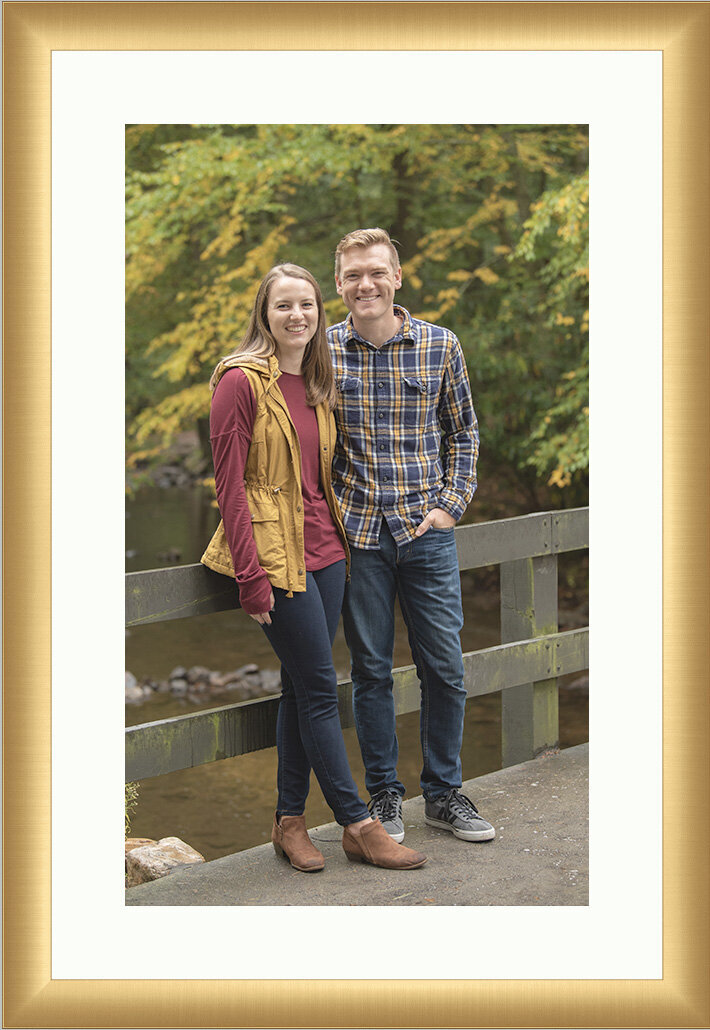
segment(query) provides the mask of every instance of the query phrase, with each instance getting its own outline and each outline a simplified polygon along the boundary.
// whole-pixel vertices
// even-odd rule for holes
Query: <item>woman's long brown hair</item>
[[[276,342],[270,330],[267,316],[269,295],[272,286],[279,278],[292,278],[306,281],[313,287],[318,311],[318,321],[315,333],[305,348],[301,371],[305,385],[308,404],[313,406],[324,401],[332,409],[335,403],[336,395],[332,366],[326,336],[325,315],[321,291],[315,278],[306,268],[290,263],[275,265],[264,277],[258,289],[247,330],[239,346],[226,357],[242,356],[246,358],[252,357],[263,360],[276,353]],[[220,363],[210,379],[210,386],[213,390],[219,378]]]

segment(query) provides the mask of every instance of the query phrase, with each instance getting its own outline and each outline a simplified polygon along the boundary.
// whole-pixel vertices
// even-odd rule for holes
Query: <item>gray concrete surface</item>
[[[323,872],[302,874],[276,855],[270,843],[211,862],[174,871],[164,878],[126,890],[126,905],[142,906],[260,906],[313,905],[374,906],[439,905],[582,906],[588,904],[588,744],[584,744],[465,782],[463,789],[497,830],[495,841],[470,844],[425,824],[423,797],[404,801],[405,843],[427,854],[428,862],[421,869],[409,871],[386,870],[347,861],[341,846],[341,829],[334,823],[318,826],[309,832],[327,860]]]

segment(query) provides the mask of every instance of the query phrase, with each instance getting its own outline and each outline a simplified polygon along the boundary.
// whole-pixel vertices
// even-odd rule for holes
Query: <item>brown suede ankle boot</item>
[[[413,869],[421,867],[427,860],[426,856],[394,841],[389,835],[378,819],[362,827],[359,835],[344,827],[342,843],[346,856],[351,861],[366,862],[383,868],[402,869]]]
[[[296,816],[282,815],[279,821],[275,812],[272,829],[272,842],[276,853],[288,859],[292,867],[302,872],[313,872],[323,870],[325,862],[324,857],[313,844],[308,835],[306,828],[304,815]]]

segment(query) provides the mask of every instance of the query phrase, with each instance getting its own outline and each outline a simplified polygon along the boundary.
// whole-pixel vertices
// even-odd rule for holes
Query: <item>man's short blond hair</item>
[[[376,227],[355,230],[345,235],[337,245],[335,253],[335,273],[338,277],[340,273],[342,255],[346,250],[356,247],[363,248],[378,244],[384,244],[389,248],[394,271],[400,266],[399,254],[387,230]]]

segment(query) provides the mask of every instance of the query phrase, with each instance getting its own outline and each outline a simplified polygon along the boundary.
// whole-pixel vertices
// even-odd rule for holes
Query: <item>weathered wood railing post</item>
[[[506,643],[557,633],[557,555],[551,553],[538,557],[520,559],[502,563],[500,567],[501,602],[501,642]],[[541,642],[540,646],[548,649],[550,678],[502,691],[502,766],[507,767],[531,759],[548,747],[558,746],[559,738],[558,696],[556,678],[556,645]]]

